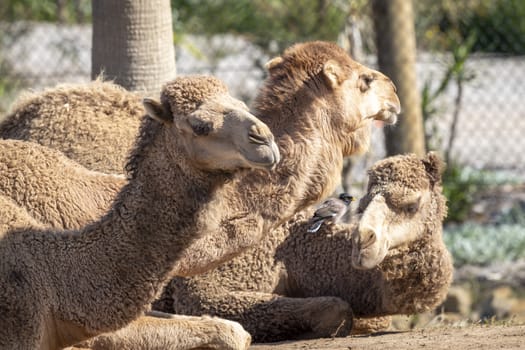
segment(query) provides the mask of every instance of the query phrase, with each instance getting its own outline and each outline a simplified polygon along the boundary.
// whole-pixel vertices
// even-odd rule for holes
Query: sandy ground
[[[525,349],[525,325],[501,326],[492,325],[488,326],[473,326],[462,328],[454,328],[450,327],[423,329],[404,332],[388,332],[367,336],[355,336],[343,338],[323,339],[265,344],[256,344],[251,346],[250,350],[302,350],[309,349],[354,350],[423,349],[427,350],[456,349],[460,350],[499,349]]]

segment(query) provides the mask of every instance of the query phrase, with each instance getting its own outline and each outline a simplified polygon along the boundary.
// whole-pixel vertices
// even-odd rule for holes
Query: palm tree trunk
[[[414,153],[420,156],[425,155],[424,128],[421,107],[421,97],[417,86],[416,71],[416,53],[415,30],[412,0],[374,0],[372,4],[377,44],[379,69],[393,80],[397,88],[397,92],[401,102],[402,112],[397,126],[385,129],[386,147],[388,155],[408,153]]]
[[[93,23],[92,74],[93,79],[102,74],[106,78],[114,81],[129,90],[136,91],[157,95],[163,83],[174,78],[176,74],[172,27],[170,0],[92,0]]]

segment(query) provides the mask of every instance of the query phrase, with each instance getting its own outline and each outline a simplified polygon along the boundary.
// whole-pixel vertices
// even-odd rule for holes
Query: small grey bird
[[[310,226],[307,232],[313,233],[318,231],[319,229],[325,221],[335,223],[339,221],[344,215],[347,211],[351,202],[355,200],[354,197],[346,193],[342,193],[336,198],[330,198],[323,202],[321,206],[316,210],[313,216],[310,220]]]

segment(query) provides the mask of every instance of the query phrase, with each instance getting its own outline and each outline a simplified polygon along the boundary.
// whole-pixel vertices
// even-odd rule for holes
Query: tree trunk
[[[92,0],[93,18],[92,80],[102,74],[106,79],[110,79],[127,89],[153,95],[158,95],[162,84],[174,78],[176,74],[170,0]]]
[[[402,111],[397,126],[385,129],[387,155],[391,155],[407,153],[414,153],[422,157],[425,153],[424,136],[424,130],[421,107],[421,99],[416,79],[416,53],[415,30],[412,0],[373,0],[372,4],[378,54],[379,69],[393,80],[397,88],[397,92],[401,102]]]

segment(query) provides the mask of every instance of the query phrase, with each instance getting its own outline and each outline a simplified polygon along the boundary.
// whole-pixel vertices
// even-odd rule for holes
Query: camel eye
[[[404,211],[409,214],[413,214],[417,212],[419,209],[419,205],[420,201],[418,200],[415,202],[413,202],[408,204],[403,207]]]
[[[374,81],[374,77],[372,75],[364,74],[360,76],[359,83],[359,87],[361,91],[362,92],[363,92],[367,91],[370,87],[373,81]]]

